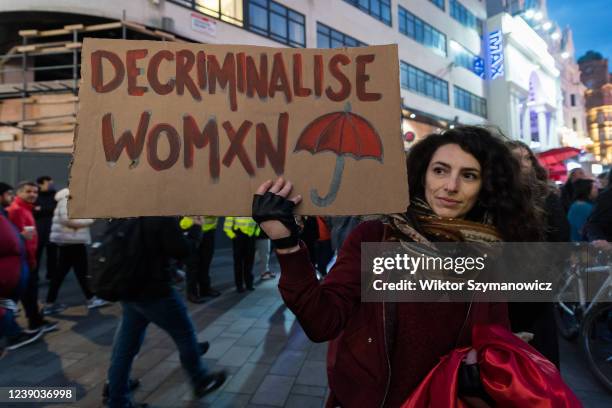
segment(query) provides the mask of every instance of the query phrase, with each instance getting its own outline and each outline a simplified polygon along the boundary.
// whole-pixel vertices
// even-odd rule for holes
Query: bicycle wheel
[[[594,306],[585,316],[581,330],[580,343],[587,359],[588,364],[591,371],[599,381],[612,392],[612,303],[601,303]]]

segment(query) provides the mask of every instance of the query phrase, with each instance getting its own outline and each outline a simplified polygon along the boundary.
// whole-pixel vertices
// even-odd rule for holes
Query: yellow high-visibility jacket
[[[218,217],[212,216],[203,216],[202,232],[207,232],[216,228],[218,221]],[[180,228],[186,230],[190,228],[194,225],[194,221],[192,217],[183,217],[180,221]]]
[[[231,239],[235,238],[236,235],[234,231],[239,230],[250,237],[259,235],[260,229],[256,222],[250,217],[225,217],[224,227],[224,231],[229,238]]]

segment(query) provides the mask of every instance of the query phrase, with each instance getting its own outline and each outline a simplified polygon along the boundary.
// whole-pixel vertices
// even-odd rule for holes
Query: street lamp
[[[552,27],[552,23],[549,21],[545,22],[542,26],[543,30],[547,31],[551,29]]]
[[[535,21],[539,21],[542,20],[543,16],[543,13],[541,11],[537,11],[533,16],[533,17]]]
[[[529,19],[533,18],[535,13],[536,12],[532,9],[530,9],[525,12],[525,17]]]

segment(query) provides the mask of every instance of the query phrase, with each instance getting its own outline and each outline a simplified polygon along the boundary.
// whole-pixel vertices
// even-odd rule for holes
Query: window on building
[[[428,0],[431,2],[436,5],[436,6],[442,10],[445,10],[445,0]]]
[[[305,18],[303,14],[299,13],[271,0],[247,0],[248,6],[248,24],[247,28],[252,31],[280,42],[295,47],[305,47],[306,43],[305,36]]]
[[[571,107],[576,106],[576,96],[575,94],[571,94],[570,98],[571,102]]]
[[[461,24],[467,27],[476,30],[480,34],[482,34],[482,21],[478,18],[457,0],[450,0],[450,15]]]
[[[346,2],[360,9],[375,18],[390,26],[391,26],[391,6],[390,4],[391,0],[343,0]]]
[[[351,47],[365,46],[368,45],[356,39],[317,21],[317,48],[328,48]]]
[[[411,13],[403,7],[398,6],[398,12],[399,30],[401,33],[430,48],[440,55],[445,56],[447,55],[446,46],[446,36],[441,32]]]
[[[451,44],[450,48],[453,61],[455,65],[460,66],[474,73],[474,66],[475,62],[478,57],[477,55],[471,52],[460,44],[453,40],[451,40]]]
[[[457,86],[454,86],[454,106],[459,109],[466,111],[485,118],[487,117],[487,108],[486,99],[478,96],[472,93]]]
[[[243,24],[243,0],[168,0],[172,3],[189,8],[204,14],[232,24],[242,26]]]
[[[574,116],[572,119],[572,129],[575,131],[577,131],[577,120]]]
[[[427,96],[444,103],[449,104],[448,89],[448,82],[432,75],[422,70],[402,61],[400,63],[400,79],[402,88]]]

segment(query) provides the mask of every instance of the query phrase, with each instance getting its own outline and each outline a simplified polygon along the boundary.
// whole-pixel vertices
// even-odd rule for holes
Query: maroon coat
[[[390,303],[361,303],[360,263],[362,242],[379,242],[383,239],[384,226],[380,221],[363,222],[348,237],[339,254],[336,264],[321,284],[317,281],[314,269],[309,261],[307,250],[303,247],[297,252],[278,256],[282,272],[279,284],[281,294],[286,304],[296,316],[308,337],[315,342],[330,341],[327,362],[328,380],[331,392],[327,406],[363,407],[398,406],[423,379],[442,357],[458,345],[470,344],[471,328],[475,322],[483,323],[494,322],[509,327],[506,304],[474,303],[461,338],[457,344],[457,334],[465,319],[467,307],[466,303],[401,303],[396,305],[397,328],[394,342],[396,351],[391,355],[387,351],[390,341],[385,323],[389,316]]]
[[[0,214],[0,298],[11,298],[14,294],[15,289],[19,282],[21,271],[21,254],[20,239],[16,230],[9,220],[2,214]],[[3,317],[5,312],[3,308],[0,308],[0,319]]]

